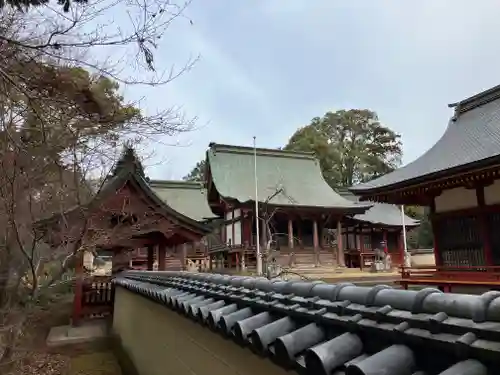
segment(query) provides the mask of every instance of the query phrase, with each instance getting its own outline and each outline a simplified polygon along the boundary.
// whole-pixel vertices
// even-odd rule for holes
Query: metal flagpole
[[[256,264],[257,271],[258,276],[262,274],[262,263],[260,251],[260,245],[259,224],[259,220],[258,197],[258,190],[257,167],[257,157],[256,142],[256,138],[254,135],[253,139],[254,155],[254,172],[255,194],[255,218],[256,240],[256,256],[257,266]]]
[[[405,267],[410,267],[411,265],[411,261],[409,257],[409,255],[407,251],[407,244],[406,229],[405,220],[404,205],[401,205],[401,212],[402,228],[403,238],[404,252],[404,256],[402,260]]]
[[[405,254],[407,251],[407,246],[406,231],[405,220],[404,205],[401,205],[401,216],[402,222],[403,240]]]

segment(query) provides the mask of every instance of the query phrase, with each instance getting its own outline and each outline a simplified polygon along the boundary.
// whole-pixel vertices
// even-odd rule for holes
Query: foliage
[[[421,209],[421,207],[416,208],[412,206],[405,206],[405,212],[410,216],[415,219],[420,221],[420,226],[409,232],[407,241],[409,249],[414,249],[423,248],[421,249],[431,248],[434,246],[433,241],[433,237],[432,226],[429,217],[429,211],[427,208]]]
[[[310,124],[297,130],[292,136],[284,149],[289,150],[313,152],[319,160],[325,178],[331,186],[350,186],[357,183],[369,180],[393,170],[400,164],[402,152],[402,146],[399,135],[379,122],[377,114],[373,111],[361,109],[353,109],[328,112],[322,117],[315,117]]]
[[[205,177],[206,169],[206,162],[204,158],[203,160],[199,161],[195,166],[187,175],[183,177],[183,180],[188,181],[190,181],[203,182],[206,176]]]

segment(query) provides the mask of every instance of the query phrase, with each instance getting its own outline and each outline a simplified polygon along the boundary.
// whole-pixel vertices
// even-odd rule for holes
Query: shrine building
[[[312,154],[279,150],[234,146],[210,143],[206,159],[206,182],[208,202],[213,212],[225,219],[221,235],[222,243],[230,246],[229,254],[225,253],[224,257],[231,257],[238,262],[241,257],[249,257],[247,264],[255,259],[256,230],[255,219],[255,207],[256,185],[254,167],[257,174],[257,197],[260,211],[259,235],[262,249],[271,240],[271,246],[278,251],[277,263],[288,265],[299,263],[312,264],[334,264],[345,265],[343,246],[341,237],[334,246],[326,236],[327,228],[333,229],[338,233],[342,233],[342,219],[347,215],[353,215],[365,212],[372,205],[354,202],[340,196],[323,179],[319,164]]]
[[[132,148],[127,147],[113,172],[90,201],[63,213],[57,213],[37,222],[37,228],[52,247],[62,249],[70,255],[74,253],[76,278],[73,319],[75,324],[83,317],[93,314],[109,312],[112,300],[110,278],[92,277],[83,269],[83,254],[87,252],[108,251],[113,255],[113,274],[128,268],[131,255],[141,255],[140,249],[145,249],[146,268],[151,271],[156,257],[157,270],[167,270],[167,249],[177,249],[185,243],[199,243],[212,229],[204,222],[212,216],[206,209],[207,219],[199,215],[207,204],[202,200],[198,200],[199,207],[190,207],[181,203],[182,199],[173,199],[180,196],[178,188],[176,193],[168,191],[172,184],[164,183],[149,184],[142,167]],[[195,190],[191,197],[199,195],[201,189]],[[196,212],[189,209],[196,208]]]
[[[402,216],[400,207],[392,204],[382,203],[373,203],[373,206],[364,213],[345,218],[345,229],[343,232],[343,242],[345,245],[345,253],[347,266],[354,267],[362,267],[365,257],[368,261],[372,255],[374,250],[378,248],[391,255],[391,261],[393,265],[400,265],[404,264],[404,251],[405,251],[403,230],[410,231],[419,226],[419,221],[412,218],[406,215]],[[339,194],[347,199],[358,202],[359,198],[344,188],[335,189]],[[403,221],[405,228],[403,229]]]
[[[433,273],[428,271],[424,274],[412,273],[415,277],[415,283],[419,282],[418,278],[434,277],[447,291],[453,282],[444,282],[450,279],[454,282],[469,282],[475,285],[496,286],[500,278],[497,267],[500,263],[500,231],[496,231],[500,218],[500,85],[478,94],[449,105],[454,110],[445,132],[435,145],[416,160],[392,172],[368,182],[354,186],[350,190],[364,201],[400,204],[429,206],[434,238],[434,253],[437,266]]]

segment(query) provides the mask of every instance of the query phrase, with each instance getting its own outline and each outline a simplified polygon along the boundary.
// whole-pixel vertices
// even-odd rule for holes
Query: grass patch
[[[98,352],[78,355],[71,358],[70,363],[69,375],[122,375],[121,371],[117,361],[114,355],[111,351],[105,351],[103,352]]]

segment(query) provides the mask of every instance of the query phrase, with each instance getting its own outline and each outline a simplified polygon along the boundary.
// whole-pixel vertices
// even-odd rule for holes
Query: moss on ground
[[[70,362],[69,375],[121,375],[121,371],[117,361],[114,355],[111,351],[106,351],[102,352],[98,352],[82,354],[72,357],[71,356]]]

